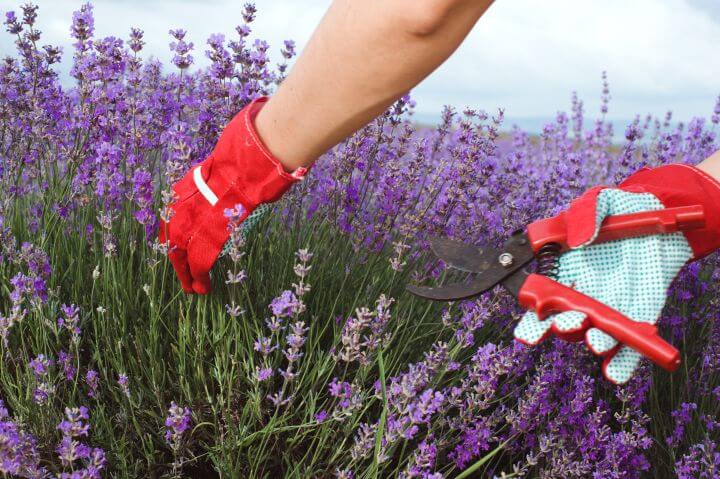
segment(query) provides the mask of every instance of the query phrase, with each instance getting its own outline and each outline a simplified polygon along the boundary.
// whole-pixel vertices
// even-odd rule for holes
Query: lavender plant
[[[0,63],[0,427],[0,473],[15,477],[390,477],[407,478],[526,477],[565,478],[716,477],[720,468],[720,301],[718,260],[712,257],[688,267],[674,284],[660,324],[668,337],[683,353],[683,368],[671,375],[647,365],[627,386],[614,387],[598,377],[596,359],[583,348],[555,340],[533,349],[512,342],[511,330],[521,311],[503,291],[491,291],[471,301],[437,305],[405,294],[406,282],[443,279],[449,273],[423,253],[428,236],[441,234],[471,242],[497,244],[515,229],[559,210],[590,185],[613,182],[639,168],[672,162],[697,163],[719,147],[720,102],[708,106],[709,118],[674,124],[670,113],[663,119],[638,116],[618,138],[606,118],[611,101],[607,77],[603,75],[599,117],[588,121],[582,101],[573,94],[569,113],[560,112],[537,136],[503,125],[503,112],[444,109],[439,125],[423,128],[412,123],[413,99],[407,97],[320,159],[313,172],[249,232],[240,230],[238,208],[227,212],[233,232],[228,252],[214,271],[214,294],[205,298],[181,294],[162,246],[156,242],[157,217],[170,218],[171,184],[210,152],[224,124],[253,97],[272,93],[295,53],[292,41],[281,46],[282,64],[271,65],[268,44],[252,34],[256,8],[249,3],[234,34],[211,36],[203,47],[182,28],[169,31],[172,66],[143,56],[143,31],[132,27],[127,38],[96,38],[91,4],[72,15],[72,87],[61,84],[56,68],[63,51],[42,43],[33,4],[5,15],[6,40],[13,37],[18,52]],[[212,64],[207,69],[192,68],[202,48]]]

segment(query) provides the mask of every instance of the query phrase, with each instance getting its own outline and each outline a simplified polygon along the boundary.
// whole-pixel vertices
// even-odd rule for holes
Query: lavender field
[[[603,109],[587,121],[581,100],[573,95],[567,109],[535,137],[503,123],[502,111],[446,110],[435,128],[415,128],[410,96],[333,150],[215,267],[211,296],[188,296],[182,292],[157,236],[158,217],[169,215],[170,186],[211,150],[225,123],[254,97],[270,94],[286,73],[287,63],[272,65],[261,32],[251,31],[256,8],[246,5],[243,25],[203,42],[180,29],[168,32],[173,66],[143,56],[143,31],[132,28],[125,38],[95,38],[91,5],[84,6],[72,17],[73,52],[46,45],[35,25],[36,6],[5,14],[2,42],[16,41],[17,54],[0,62],[0,467],[3,477],[365,478],[712,478],[720,476],[720,268],[716,255],[687,267],[675,282],[660,324],[664,336],[682,351],[682,367],[672,375],[647,363],[627,385],[618,388],[602,378],[598,360],[582,346],[552,339],[533,349],[512,341],[512,330],[521,312],[514,299],[499,288],[470,301],[447,304],[424,301],[403,291],[408,282],[438,281],[448,274],[425,252],[429,235],[444,235],[470,242],[498,244],[515,229],[558,211],[591,185],[615,182],[644,165],[698,162],[720,148],[720,103],[707,105],[708,116],[677,125],[672,118],[638,118],[623,131],[615,131],[604,118],[612,106],[606,75],[598,83]],[[61,56],[73,56],[73,88],[62,85],[56,69]],[[192,67],[198,55],[207,55],[213,64],[205,70]],[[286,62],[295,55],[293,42],[280,46]]]

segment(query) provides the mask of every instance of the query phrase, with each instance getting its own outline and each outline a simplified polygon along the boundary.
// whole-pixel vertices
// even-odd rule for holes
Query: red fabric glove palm
[[[301,168],[292,173],[286,172],[281,164],[263,145],[253,126],[253,119],[268,98],[261,98],[254,101],[237,114],[226,127],[214,149],[207,159],[192,168],[173,188],[176,195],[175,202],[170,205],[173,213],[168,223],[160,221],[159,241],[170,245],[168,255],[185,292],[189,293],[206,294],[211,291],[209,272],[230,235],[225,210],[241,204],[246,218],[258,205],[275,201],[297,181],[305,175],[307,169]]]

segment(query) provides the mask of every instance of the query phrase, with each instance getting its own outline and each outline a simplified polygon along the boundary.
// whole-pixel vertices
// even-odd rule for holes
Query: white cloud
[[[510,117],[551,116],[556,110],[567,108],[571,91],[577,90],[592,114],[598,110],[601,71],[608,70],[612,91],[611,116],[621,119],[648,112],[660,115],[672,108],[681,119],[696,115],[708,115],[720,90],[720,64],[717,54],[720,37],[719,9],[714,0],[557,0],[498,0],[453,57],[415,90],[419,112],[436,113],[444,103],[488,109],[504,106]],[[168,29],[186,27],[196,46],[195,56],[203,63],[204,38],[215,31],[232,35],[234,26],[240,22],[243,2],[236,0],[192,1],[118,1],[103,0],[95,2],[97,34],[126,36],[130,26],[138,26],[146,31],[147,52],[167,61]],[[254,30],[277,49],[284,38],[293,38],[303,47],[331,0],[258,0],[259,15]],[[40,6],[39,23],[45,34],[44,42],[62,44],[68,53],[71,49],[68,35],[71,13],[83,3],[76,0],[36,0]],[[6,33],[0,36],[0,52],[7,53],[12,46]],[[4,0],[4,9],[18,7],[24,0]]]

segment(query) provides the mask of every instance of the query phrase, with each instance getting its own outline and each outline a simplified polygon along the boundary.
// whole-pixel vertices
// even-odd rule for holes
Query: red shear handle
[[[631,214],[609,216],[603,222],[597,237],[592,243],[601,243],[626,238],[657,234],[664,234],[701,228],[705,226],[705,220],[704,209],[702,205],[692,205]],[[561,246],[561,252],[569,249],[567,242],[566,216],[564,212],[554,217],[536,221],[528,226],[527,232],[533,251],[538,252],[545,244],[556,243]]]
[[[570,311],[578,311],[586,314],[589,321],[588,327],[594,327],[605,332],[620,342],[630,347],[668,371],[675,371],[680,363],[680,352],[660,337],[654,325],[633,321],[614,309],[592,298],[542,275],[530,274],[519,291],[518,300],[523,307],[534,310],[541,319],[552,313]]]

